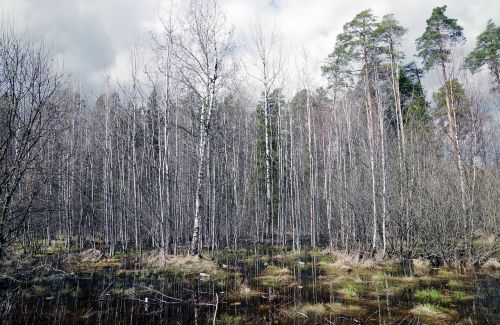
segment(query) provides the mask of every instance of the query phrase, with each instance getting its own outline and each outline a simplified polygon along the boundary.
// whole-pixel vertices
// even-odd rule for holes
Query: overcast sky
[[[3,19],[13,20],[18,29],[27,29],[37,37],[42,37],[64,65],[66,71],[71,73],[73,78],[85,84],[102,84],[107,69],[119,80],[127,76],[130,48],[135,44],[147,51],[150,38],[149,33],[158,27],[158,17],[168,0],[0,0]],[[245,45],[250,25],[255,23],[257,16],[264,20],[274,22],[286,39],[291,58],[306,46],[313,60],[317,61],[318,75],[321,62],[333,48],[336,36],[344,23],[352,19],[355,14],[370,7],[378,17],[392,12],[400,22],[409,29],[404,42],[405,52],[411,57],[415,52],[415,38],[421,35],[425,27],[425,21],[435,6],[445,4],[430,0],[405,1],[401,0],[370,1],[360,0],[220,0],[221,5],[225,9],[228,21],[235,27],[235,39],[241,46]],[[447,13],[450,17],[457,18],[464,31],[467,41],[465,52],[472,48],[476,37],[485,27],[487,20],[491,18],[498,24],[500,20],[500,0],[449,0]]]

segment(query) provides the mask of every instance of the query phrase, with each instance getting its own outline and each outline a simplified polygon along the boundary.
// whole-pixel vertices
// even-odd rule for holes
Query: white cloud
[[[149,30],[158,28],[158,8],[162,8],[170,1],[148,0],[139,1],[135,0],[0,0],[3,17],[14,17],[18,28],[27,28],[37,36],[43,36],[47,43],[51,44],[59,57],[64,59],[66,68],[82,81],[97,84],[103,80],[105,68],[116,74],[118,79],[126,78],[128,61],[127,54],[131,46],[137,44],[148,50]],[[341,31],[343,24],[351,19],[357,13],[365,9],[372,8],[375,15],[380,17],[391,12],[410,30],[405,38],[404,47],[410,58],[415,54],[414,40],[424,31],[426,20],[437,3],[433,0],[408,1],[386,0],[377,1],[359,0],[355,1],[349,0],[219,0],[224,9],[229,23],[235,26],[235,37],[241,45],[247,44],[250,26],[256,22],[258,16],[263,21],[274,22],[285,36],[290,70],[297,66],[303,47],[308,49],[312,61],[316,61],[316,75],[319,80],[319,64],[333,48],[337,33]],[[493,0],[474,1],[458,0],[449,3],[447,13],[452,17],[456,18],[463,27],[468,41],[465,47],[466,52],[472,48],[476,35],[483,30],[487,20],[491,18],[498,23],[500,22],[500,2]],[[174,0],[182,3],[186,1]]]

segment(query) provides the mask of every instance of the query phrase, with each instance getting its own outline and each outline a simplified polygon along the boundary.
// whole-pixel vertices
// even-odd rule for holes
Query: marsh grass
[[[65,287],[65,288],[61,290],[61,295],[63,295],[69,298],[74,299],[80,298],[83,294],[82,290],[79,288],[74,289],[69,287]]]
[[[47,290],[44,286],[37,285],[34,285],[33,287],[32,285],[32,290],[34,294],[44,294],[48,291]]]
[[[352,299],[358,298],[361,293],[365,288],[364,284],[360,282],[356,282],[356,281],[352,279],[348,279],[342,283],[342,287],[339,291],[339,293],[343,295],[345,298]]]
[[[229,325],[236,324],[236,325],[245,323],[245,319],[244,317],[240,315],[236,316],[225,314],[224,314],[218,319],[216,319],[215,324],[224,325]]]
[[[466,293],[467,292],[459,291],[453,291],[449,294],[451,294],[451,299],[455,302],[463,302],[473,300],[475,299],[475,295]]]
[[[458,280],[452,279],[451,280],[450,279],[446,285],[448,288],[453,290],[462,288],[464,287],[464,283]]]
[[[257,278],[261,284],[261,285],[265,286],[274,287],[285,286],[290,285],[293,281],[293,276],[291,275],[291,271],[287,268],[281,268],[277,266],[271,265],[266,267],[260,276]]]
[[[279,311],[287,317],[292,318],[305,315],[311,317],[331,316],[344,314],[351,315],[360,315],[364,313],[362,307],[353,305],[345,305],[338,303],[308,303],[300,305],[289,308],[283,308]]]
[[[418,317],[423,319],[426,323],[441,324],[445,324],[445,322],[448,322],[455,316],[456,312],[452,310],[447,309],[427,303],[428,304],[419,304],[414,307],[409,312]]]
[[[452,300],[439,291],[435,289],[420,289],[420,290],[415,291],[414,296],[417,300],[422,301],[427,303],[443,305],[444,304],[449,304]]]
[[[447,279],[445,280],[451,279],[455,279],[461,276],[449,269],[440,268],[438,269],[436,274],[435,277],[441,279]]]
[[[273,257],[275,260],[285,262],[295,262],[299,260],[300,260],[301,256],[302,256],[300,251],[285,251]]]

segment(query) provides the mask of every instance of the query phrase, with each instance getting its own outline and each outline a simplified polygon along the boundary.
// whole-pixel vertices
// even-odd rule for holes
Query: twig
[[[99,300],[103,299],[103,297],[106,293],[107,291],[114,282],[110,282],[109,284],[99,296]]]
[[[215,325],[216,323],[216,319],[218,307],[219,299],[218,300],[218,295],[216,292],[215,296],[216,294],[216,301],[215,310],[213,318],[213,324]]]
[[[154,292],[168,299],[170,299],[181,302],[187,302],[184,300],[168,296],[164,294],[157,290],[144,286],[136,284],[133,285],[139,287],[140,287],[147,290]]]
[[[209,292],[196,291],[185,288],[182,289],[193,293],[204,294],[211,294],[213,293]]]
[[[306,318],[310,318],[305,314],[300,312],[295,312],[298,314]]]

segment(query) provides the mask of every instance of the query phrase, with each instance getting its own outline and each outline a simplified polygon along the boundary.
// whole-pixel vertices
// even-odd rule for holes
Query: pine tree
[[[465,39],[462,33],[463,28],[458,24],[456,19],[450,18],[445,15],[446,6],[434,8],[430,17],[427,21],[426,29],[422,36],[416,40],[417,45],[418,55],[422,58],[425,70],[430,70],[434,67],[439,67],[444,81],[444,97],[447,110],[448,126],[448,134],[452,143],[458,168],[459,176],[464,230],[467,232],[467,206],[465,173],[460,145],[459,128],[456,109],[453,100],[453,93],[452,80],[448,77],[447,64],[451,62],[452,56],[452,50],[456,45],[465,41]]]
[[[473,72],[477,72],[482,66],[487,65],[491,73],[495,78],[497,84],[496,86],[499,91],[500,89],[500,26],[495,25],[492,20],[489,20],[485,30],[478,36],[475,48],[466,58],[466,66]]]

